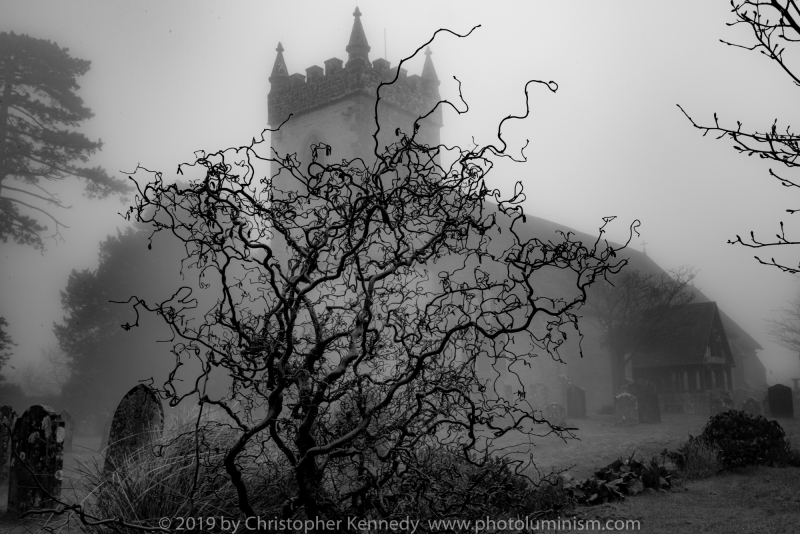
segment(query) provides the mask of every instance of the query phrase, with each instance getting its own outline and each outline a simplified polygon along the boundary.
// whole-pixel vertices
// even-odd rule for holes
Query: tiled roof
[[[580,240],[586,243],[593,243],[596,237],[547,220],[528,215],[525,227],[529,230],[531,235],[535,235],[541,238],[557,239],[556,230],[571,232],[575,235],[574,239]],[[620,252],[619,257],[628,259],[627,270],[638,270],[645,274],[654,274],[659,275],[666,272],[648,256],[640,251],[629,248]],[[763,350],[763,347],[732,319],[722,311],[718,309],[719,315],[728,337],[736,340],[742,345],[750,350]],[[694,288],[695,294],[694,303],[711,303],[710,299],[700,291]],[[562,273],[563,279],[567,279],[566,273]],[[620,245],[612,243],[615,247]]]
[[[705,356],[715,325],[722,338],[722,349],[728,364],[733,365],[732,352],[715,302],[700,302],[686,305],[666,319],[660,334],[651,344],[634,357],[633,363],[635,368],[675,366],[686,365],[698,365],[705,363]]]

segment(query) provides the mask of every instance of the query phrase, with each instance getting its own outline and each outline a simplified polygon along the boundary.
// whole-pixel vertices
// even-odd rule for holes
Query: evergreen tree
[[[9,237],[18,243],[43,248],[42,234],[48,227],[39,220],[43,215],[55,224],[55,236],[63,225],[51,211],[53,207],[66,208],[58,196],[48,191],[44,184],[72,176],[83,179],[87,196],[100,198],[125,192],[130,188],[121,180],[110,176],[100,167],[81,167],[102,145],[101,141],[93,141],[73,129],[93,115],[76,93],[79,87],[75,80],[89,70],[91,61],[70,57],[68,49],[49,41],[5,32],[0,34],[0,85],[2,89],[0,104],[0,238],[5,242]],[[38,217],[25,212],[39,212]]]
[[[150,298],[174,291],[183,284],[179,274],[182,250],[169,240],[159,239],[151,243],[149,230],[138,225],[107,237],[100,245],[99,264],[96,270],[73,270],[61,298],[65,316],[61,324],[53,325],[61,349],[69,357],[71,374],[62,391],[63,401],[76,417],[104,411],[113,411],[123,394],[141,380],[159,376],[169,368],[171,343],[156,343],[170,340],[170,332],[155,321],[145,319],[135,333],[126,331],[122,325],[138,321],[130,305],[120,304],[135,294],[143,294]]]
[[[8,326],[7,320],[3,317],[0,317],[0,372],[7,362],[11,355],[11,354],[8,350],[15,344],[6,330]],[[4,376],[0,373],[0,382],[4,381]]]

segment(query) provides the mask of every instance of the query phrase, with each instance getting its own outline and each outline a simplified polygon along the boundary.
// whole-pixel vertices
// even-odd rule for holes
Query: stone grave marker
[[[777,384],[768,388],[767,396],[769,408],[769,412],[772,417],[781,418],[794,418],[793,407],[793,398],[791,388],[782,384]]]
[[[709,392],[709,397],[710,415],[716,415],[722,412],[735,409],[735,406],[730,391],[719,388]]]
[[[629,384],[626,388],[627,392],[636,397],[638,406],[638,417],[640,423],[661,423],[661,414],[658,396],[655,384],[641,379]]]
[[[551,403],[546,408],[545,413],[545,417],[553,426],[566,427],[567,410],[561,405],[557,403]]]
[[[582,418],[586,417],[586,393],[584,389],[572,383],[567,389],[567,410],[569,418]]]
[[[125,457],[147,445],[155,439],[160,438],[164,425],[164,413],[162,403],[156,392],[146,385],[140,384],[129,391],[123,398],[118,406],[110,423],[110,429],[107,448],[105,454],[104,472],[115,471]]]
[[[761,403],[753,397],[748,397],[744,402],[741,410],[753,416],[761,416]]]
[[[12,437],[14,425],[17,419],[17,413],[9,406],[2,406],[0,409],[0,484],[5,485],[9,477],[9,469],[11,453]]]
[[[639,424],[639,417],[638,402],[637,397],[629,393],[625,392],[615,396],[615,407],[616,425],[623,426],[634,426]]]
[[[62,481],[63,457],[64,423],[51,407],[36,405],[29,408],[16,422],[13,435],[8,494],[8,511],[18,517],[31,509],[48,507],[55,504],[50,497],[59,497]]]
[[[65,432],[64,445],[64,452],[72,452],[72,448],[73,440],[75,429],[75,425],[74,420],[72,416],[68,411],[64,409],[60,414],[61,419],[64,423]]]

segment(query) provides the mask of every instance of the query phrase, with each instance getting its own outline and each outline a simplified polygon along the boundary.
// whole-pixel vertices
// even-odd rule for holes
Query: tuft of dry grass
[[[685,480],[698,480],[710,477],[716,474],[722,469],[722,465],[718,459],[718,455],[719,451],[717,447],[700,438],[691,438],[678,449],[678,454],[675,462],[679,470],[681,478]]]
[[[156,527],[160,518],[209,517],[223,517],[234,518],[240,516],[237,493],[226,475],[223,464],[224,452],[230,449],[239,435],[228,424],[205,416],[199,426],[196,420],[189,417],[173,422],[161,437],[153,441],[152,445],[124,458],[113,473],[103,473],[102,460],[85,464],[78,469],[86,485],[85,509],[95,517],[120,518],[129,524]],[[286,471],[276,458],[273,462],[261,449],[241,455],[238,463],[249,491],[249,500],[261,510],[277,511],[285,501],[284,490],[290,488],[290,481],[286,479]],[[87,530],[94,533],[110,532],[109,527],[94,527]],[[134,529],[115,526],[116,532],[139,532]]]

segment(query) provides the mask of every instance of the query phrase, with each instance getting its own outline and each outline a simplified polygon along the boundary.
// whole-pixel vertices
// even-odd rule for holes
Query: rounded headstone
[[[661,414],[658,396],[656,387],[654,383],[639,379],[631,383],[626,386],[626,392],[636,397],[637,401],[639,423],[661,423]]]
[[[140,384],[129,391],[123,398],[117,408],[111,420],[104,471],[115,471],[125,457],[148,445],[155,439],[160,438],[164,425],[164,410],[159,396],[153,389],[146,385]]]
[[[791,388],[782,384],[777,384],[768,388],[767,397],[769,408],[769,412],[772,417],[781,418],[794,418],[793,400],[793,396]]]

